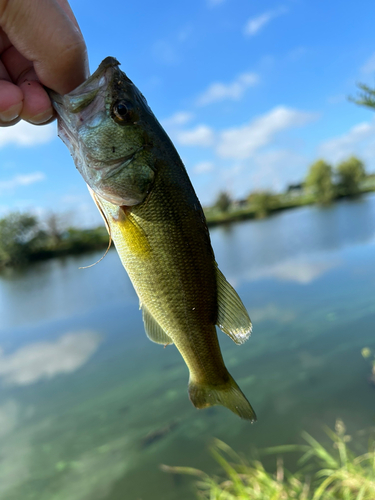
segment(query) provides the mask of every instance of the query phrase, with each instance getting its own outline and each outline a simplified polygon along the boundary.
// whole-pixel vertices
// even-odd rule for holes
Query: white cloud
[[[208,89],[197,99],[197,105],[202,106],[227,99],[238,100],[242,97],[247,89],[255,85],[259,82],[259,76],[254,73],[243,73],[236,78],[233,82],[226,84],[220,82],[216,82],[210,85]]]
[[[286,183],[299,182],[304,175],[307,167],[308,161],[305,157],[292,150],[276,149],[271,151],[257,152],[251,159],[252,170],[246,184],[252,186],[253,190],[260,189],[270,189],[277,192],[285,189]]]
[[[251,281],[269,277],[284,281],[289,281],[296,282],[302,285],[307,285],[321,276],[331,269],[338,266],[340,262],[336,260],[306,260],[302,258],[296,258],[294,259],[286,260],[275,265],[253,272],[250,278]]]
[[[365,74],[370,74],[375,73],[375,52],[365,63],[361,68],[361,72]]]
[[[183,112],[178,112],[173,115],[172,116],[161,121],[161,124],[166,128],[172,128],[184,125],[192,120],[194,117],[193,113],[189,112],[185,112],[181,111]]]
[[[56,125],[52,123],[44,126],[36,126],[21,120],[19,123],[13,126],[0,128],[0,148],[8,145],[9,144],[14,144],[25,147],[29,146],[33,146],[49,142],[57,137],[56,130]]]
[[[0,192],[3,191],[13,190],[21,186],[27,186],[43,180],[46,178],[45,174],[42,172],[36,172],[29,174],[17,175],[10,179],[6,180],[0,181]]]
[[[195,165],[192,172],[198,175],[208,173],[213,171],[214,169],[214,163],[210,161],[204,161]]]
[[[18,385],[28,385],[43,379],[49,379],[59,374],[73,372],[86,363],[97,349],[101,340],[99,335],[95,332],[91,331],[80,331],[82,332],[68,333],[65,334],[55,341],[38,342],[27,345],[8,355],[3,354],[0,350],[0,377],[4,378],[6,383]]]
[[[218,131],[206,125],[202,124],[192,129],[176,128],[172,135],[175,142],[188,147],[199,146],[208,148],[213,157],[196,164],[191,170],[196,175],[205,174],[215,171],[215,176],[202,175],[199,181],[199,194],[204,204],[212,203],[214,196],[226,185],[237,199],[248,194],[249,189],[269,189],[277,191],[284,189],[287,183],[297,182],[304,177],[308,165],[311,159],[290,147],[286,148],[280,145],[284,134],[294,127],[301,127],[318,118],[316,114],[279,106],[241,126]],[[204,184],[209,177],[209,186]],[[228,159],[234,161],[229,163]]]
[[[208,147],[213,145],[215,136],[214,131],[209,127],[205,125],[197,125],[194,129],[182,131],[179,131],[175,134],[176,140],[179,144],[187,146],[197,146]]]
[[[353,154],[362,155],[361,153],[367,152],[372,157],[374,152],[375,142],[375,119],[371,122],[364,122],[354,126],[346,133],[338,137],[323,142],[318,149],[319,156],[323,157],[327,160],[334,163],[342,160]]]
[[[256,152],[250,159],[232,162],[216,160],[215,165],[215,175],[211,176],[207,191],[199,192],[202,203],[207,205],[213,202],[218,193],[223,189],[223,186],[230,190],[235,199],[241,199],[247,197],[250,191],[263,190],[267,190],[278,192],[285,189],[288,183],[298,182],[304,177],[310,161],[307,157],[298,153],[293,150],[281,149],[276,149]]]
[[[274,19],[285,13],[288,10],[284,7],[280,7],[282,8],[267,11],[260,15],[256,17],[249,19],[245,27],[245,35],[252,36],[256,35],[261,29],[273,19]]]
[[[317,118],[316,114],[304,112],[281,106],[273,109],[269,112],[255,119],[248,124],[243,126],[222,131],[218,143],[216,151],[218,155],[223,158],[229,158],[242,160],[251,157],[256,151],[270,143],[275,137],[279,133],[287,129],[305,125]]]

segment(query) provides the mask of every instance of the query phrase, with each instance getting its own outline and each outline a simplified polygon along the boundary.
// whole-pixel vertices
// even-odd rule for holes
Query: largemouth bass
[[[215,328],[215,324],[240,345],[250,336],[252,326],[248,314],[239,297],[217,267],[202,209],[180,158],[172,143],[148,106],[144,97],[131,81],[120,69],[117,59],[108,56],[88,80],[68,95],[62,96],[50,92],[58,117],[59,135],[68,147],[105,222],[123,264],[128,273],[140,300],[145,330],[150,340],[163,345],[175,344],[189,368],[189,396],[195,408],[203,408],[219,404],[228,408],[242,418],[253,421],[257,418],[250,404],[224,365]]]

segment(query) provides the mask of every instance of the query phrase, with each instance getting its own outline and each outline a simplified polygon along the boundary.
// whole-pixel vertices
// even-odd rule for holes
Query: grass
[[[325,447],[306,432],[303,433],[305,445],[288,445],[265,449],[264,453],[277,455],[277,464],[275,472],[267,472],[259,459],[249,462],[233,451],[228,445],[216,439],[211,449],[212,454],[220,466],[221,471],[219,476],[211,476],[200,470],[184,467],[176,467],[162,466],[162,471],[197,476],[197,498],[209,500],[287,500],[291,499],[302,500],[375,500],[375,442],[370,439],[367,453],[356,455],[349,449],[348,443],[353,440],[346,433],[345,426],[341,420],[336,421],[335,431],[326,427],[326,432],[333,443],[332,447]],[[284,467],[281,454],[298,451],[301,455],[298,464],[300,468],[296,473],[289,473]]]

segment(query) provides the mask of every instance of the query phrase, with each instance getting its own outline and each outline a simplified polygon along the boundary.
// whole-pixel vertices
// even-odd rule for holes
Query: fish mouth
[[[114,74],[120,64],[118,60],[113,57],[109,56],[103,60],[95,72],[84,82],[70,93],[65,96],[68,97],[78,97],[91,91],[99,88],[106,84],[108,80],[112,79]],[[106,81],[102,80],[103,77],[105,77]]]
[[[94,73],[84,82],[68,94],[64,95],[61,95],[50,89],[46,89],[52,101],[53,105],[60,116],[65,116],[67,112],[76,113],[86,106],[96,97],[97,93],[111,81],[113,80],[114,75],[120,64],[114,57],[109,56],[105,59],[102,62]]]
[[[46,89],[51,99],[52,104],[58,115],[59,119],[59,128],[63,129],[61,137],[68,147],[67,140],[74,140],[72,133],[87,119],[101,110],[103,106],[104,96],[119,71],[118,66],[121,64],[113,57],[106,57],[102,62],[94,73],[84,82],[70,93],[65,95],[61,95],[50,89]],[[96,99],[100,94],[103,95],[103,99]]]
[[[113,57],[106,57],[102,62],[94,73],[84,82],[70,93],[65,95],[61,95],[50,89],[46,89],[51,99],[52,104],[58,115],[58,134],[71,152],[80,148],[77,142],[76,133],[80,126],[104,108],[105,95],[119,71],[118,66],[121,64]]]
[[[121,169],[126,167],[133,161],[137,154],[143,150],[145,146],[141,146],[133,152],[128,155],[122,156],[122,157],[107,161],[99,160],[86,151],[85,154],[87,161],[90,165],[90,168],[94,168],[96,170],[102,170],[104,163],[106,170],[108,167],[109,172],[103,176],[103,181],[117,174]]]

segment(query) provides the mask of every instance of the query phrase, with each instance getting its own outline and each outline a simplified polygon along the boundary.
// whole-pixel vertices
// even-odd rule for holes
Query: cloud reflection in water
[[[267,278],[272,278],[284,281],[290,281],[305,285],[309,284],[333,268],[339,266],[340,262],[334,259],[328,260],[320,260],[304,259],[300,257],[293,259],[289,259],[259,270],[251,274],[250,281]]]
[[[97,349],[101,341],[100,335],[94,331],[86,330],[77,332],[68,332],[56,340],[48,342],[36,342],[22,347],[13,353],[8,355],[0,351],[0,375],[6,383],[18,385],[28,385],[43,379],[49,379],[59,374],[66,373],[72,373],[86,363]]]

